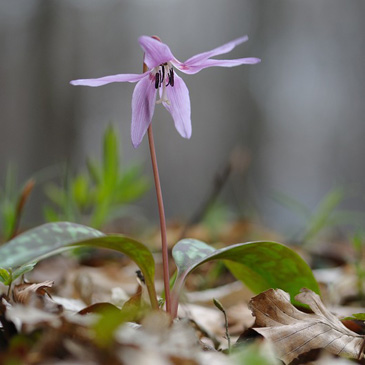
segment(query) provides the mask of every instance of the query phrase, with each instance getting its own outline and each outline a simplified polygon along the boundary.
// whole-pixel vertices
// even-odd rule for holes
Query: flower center
[[[166,92],[166,88],[169,86],[173,87],[174,85],[174,72],[172,64],[169,62],[162,64],[152,70],[152,74],[155,82],[155,88],[158,89],[160,88],[160,99],[156,101],[157,105],[163,102],[170,104],[170,102],[167,97]]]

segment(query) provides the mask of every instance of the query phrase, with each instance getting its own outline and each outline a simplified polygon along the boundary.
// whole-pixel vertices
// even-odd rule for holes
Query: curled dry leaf
[[[39,283],[27,283],[21,284],[14,286],[13,293],[13,299],[15,303],[18,303],[28,305],[35,307],[39,309],[43,309],[49,312],[57,313],[62,311],[62,306],[55,302],[51,297],[47,290],[52,287],[54,282],[50,280]]]
[[[270,289],[251,299],[250,308],[253,314],[256,318],[254,330],[273,342],[277,351],[277,355],[285,364],[289,363],[300,355],[314,349],[323,348],[336,355],[358,358],[364,341],[365,337],[353,332],[345,327],[338,318],[331,313],[322,303],[319,296],[310,290],[306,289],[302,289],[300,294],[296,295],[296,300],[308,305],[314,313],[308,314],[300,311],[291,304],[289,294],[279,289]]]

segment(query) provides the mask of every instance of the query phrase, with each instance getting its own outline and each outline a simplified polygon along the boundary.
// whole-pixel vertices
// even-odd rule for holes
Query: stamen
[[[160,88],[163,81],[163,78],[161,73],[161,69],[159,69],[159,86]]]
[[[155,89],[158,89],[159,85],[160,87],[160,82],[159,77],[160,79],[160,74],[158,73],[156,73],[155,78]]]
[[[169,82],[171,87],[175,86],[174,85],[174,71],[172,67],[170,71]]]
[[[169,86],[173,87],[174,85],[174,71],[172,65],[168,63],[164,63],[155,68],[155,89],[162,88],[161,92],[161,96],[159,100],[156,101],[156,104],[166,103],[170,106],[170,101],[168,100],[166,92],[166,88]]]
[[[160,67],[162,68],[162,76],[161,80],[163,81],[165,78],[165,66]]]

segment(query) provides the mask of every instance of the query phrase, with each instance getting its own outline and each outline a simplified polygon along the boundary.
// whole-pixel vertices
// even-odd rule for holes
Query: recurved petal
[[[167,86],[166,91],[167,97],[170,103],[171,104],[163,103],[164,107],[169,111],[174,121],[175,127],[182,137],[186,138],[190,138],[192,133],[191,120],[191,112],[189,92],[187,87],[183,80],[179,76],[175,74],[174,77],[174,87]]]
[[[210,51],[204,52],[196,55],[190,58],[186,61],[183,63],[186,65],[192,65],[201,61],[217,55],[224,54],[229,52],[235,48],[238,45],[248,40],[248,36],[246,35],[244,36],[236,39],[229,42]]]
[[[187,74],[194,74],[206,68],[213,67],[231,67],[238,66],[244,64],[256,64],[262,61],[260,60],[262,59],[250,57],[252,58],[243,58],[239,59],[225,60],[207,59],[193,65],[180,64],[178,67],[179,70]]]
[[[135,87],[132,98],[132,113],[131,136],[133,146],[137,148],[141,142],[152,120],[153,115],[155,106],[156,94],[156,90],[152,82],[149,78],[150,77],[146,77],[139,81]]]
[[[139,42],[142,48],[145,53],[145,57],[144,61],[150,69],[166,62],[171,61],[174,57],[171,51],[168,46],[160,41],[149,36],[142,36],[139,38]]]
[[[96,87],[115,82],[136,82],[144,78],[148,73],[147,71],[146,73],[142,74],[122,74],[112,75],[94,79],[80,79],[71,81],[70,84],[77,86],[87,86]]]

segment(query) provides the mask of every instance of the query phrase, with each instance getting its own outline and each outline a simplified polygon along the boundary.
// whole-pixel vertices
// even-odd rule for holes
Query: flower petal
[[[236,46],[248,40],[248,36],[246,35],[244,36],[236,39],[229,42],[210,51],[198,54],[190,58],[183,63],[186,65],[193,65],[203,60],[205,60],[211,57],[218,55],[227,53],[234,49]]]
[[[174,87],[168,86],[166,89],[166,94],[170,104],[163,103],[164,107],[169,111],[173,118],[175,126],[180,135],[185,138],[190,138],[192,133],[191,120],[191,112],[189,92],[187,87],[183,80],[175,73],[174,78]]]
[[[181,71],[187,74],[194,74],[206,68],[213,67],[231,67],[238,66],[244,64],[256,64],[262,61],[258,58],[243,58],[239,59],[225,60],[207,59],[202,61],[201,62],[191,66],[184,64],[179,65],[178,68]]]
[[[155,107],[156,95],[156,90],[152,82],[149,77],[145,77],[145,78],[139,81],[135,87],[132,98],[132,113],[131,136],[133,146],[137,148],[141,142],[152,120],[153,115]]]
[[[168,46],[160,41],[149,36],[142,36],[139,38],[139,42],[142,48],[145,53],[145,57],[144,61],[150,70],[151,69],[169,61],[175,58],[174,57],[171,51]]]
[[[148,73],[147,71],[146,73],[142,74],[120,74],[108,76],[103,77],[95,79],[80,79],[71,81],[70,84],[77,86],[81,85],[82,86],[87,86],[96,87],[115,82],[136,82],[140,80],[145,77]]]

